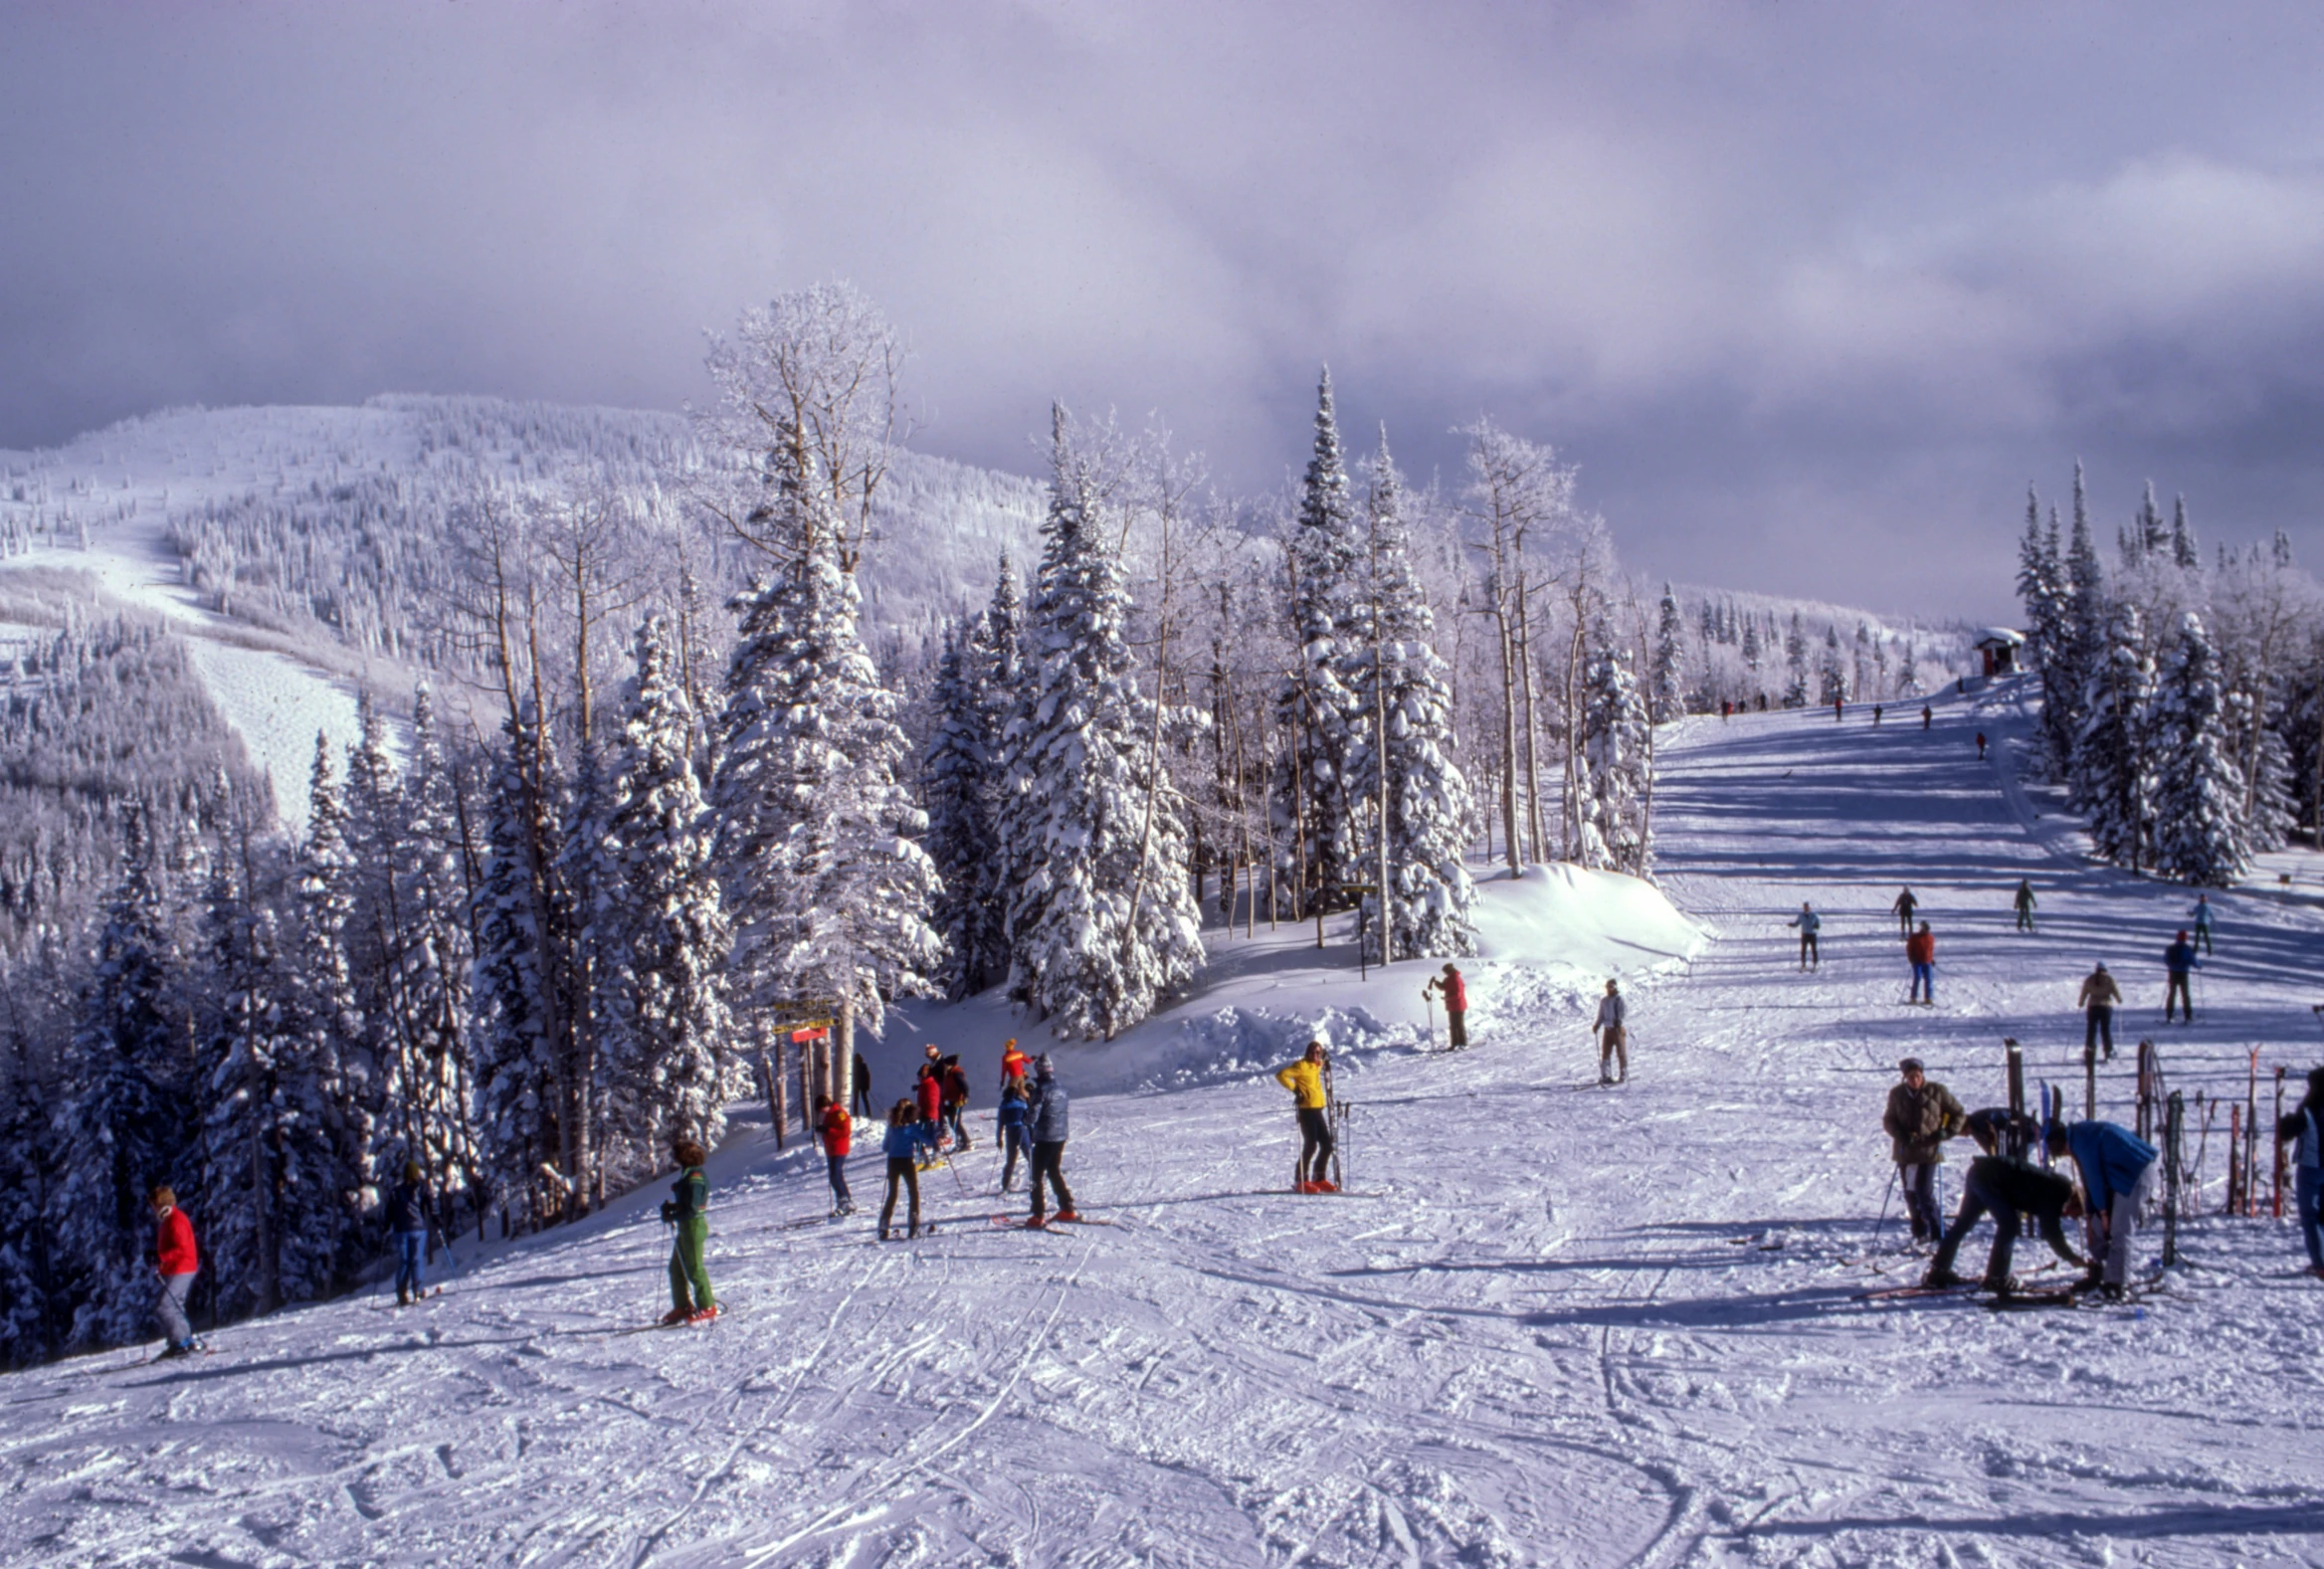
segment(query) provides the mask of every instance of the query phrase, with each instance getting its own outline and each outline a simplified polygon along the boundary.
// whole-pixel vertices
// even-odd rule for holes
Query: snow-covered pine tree
[[[1824,706],[1845,701],[1849,694],[1847,674],[1836,628],[1828,626],[1819,672],[1820,701]]]
[[[181,1163],[189,1140],[170,1021],[163,1011],[169,961],[151,840],[143,807],[133,802],[123,813],[121,875],[99,927],[92,976],[83,994],[70,1061],[79,1080],[56,1116],[61,1179],[51,1191],[49,1226],[64,1294],[74,1305],[66,1342],[74,1347],[121,1343],[145,1332],[154,1286],[149,1262],[153,1228],[145,1203],[151,1185],[184,1179],[190,1201],[192,1184]]]
[[[1584,693],[1584,751],[1586,768],[1583,845],[1585,865],[1644,877],[1651,865],[1650,813],[1653,778],[1651,721],[1632,676],[1628,654],[1602,622],[1594,628]]]
[[[1785,708],[1803,708],[1808,702],[1808,666],[1807,639],[1800,613],[1795,611],[1784,640],[1787,681],[1782,699]]]
[[[1685,681],[1683,644],[1681,634],[1682,622],[1673,589],[1666,581],[1658,608],[1649,702],[1649,710],[1655,723],[1665,722],[1683,713]]]
[[[57,1347],[56,1309],[63,1304],[53,1298],[47,1200],[55,1154],[43,1087],[31,1078],[27,1065],[27,1043],[12,1031],[8,1059],[0,1068],[0,1368],[19,1368],[47,1358]]]
[[[1859,619],[1854,633],[1851,657],[1851,670],[1848,692],[1860,701],[1878,697],[1883,694],[1874,682],[1873,640],[1868,624]]]
[[[2174,513],[2170,531],[2171,551],[2174,565],[2182,572],[2192,574],[2201,572],[2200,551],[2190,519],[2184,493],[2175,496]]]
[[[860,595],[855,578],[839,566],[840,530],[810,452],[776,453],[777,490],[764,531],[785,554],[729,604],[740,616],[740,635],[729,668],[712,804],[719,825],[718,855],[730,917],[736,924],[737,993],[752,1006],[853,1004],[859,1024],[876,1030],[890,998],[929,991],[944,950],[927,917],[940,883],[933,864],[916,841],[928,825],[899,778],[909,743],[896,719],[897,697],[883,686],[859,635]]]
[[[1000,977],[990,966],[993,949],[988,927],[999,923],[1000,906],[992,874],[999,843],[990,816],[995,797],[987,781],[993,759],[986,727],[985,647],[989,642],[980,617],[974,629],[948,623],[930,699],[935,724],[923,765],[923,792],[930,827],[924,842],[943,886],[933,906],[933,925],[945,944],[945,955],[938,979],[943,996],[956,1000],[980,991]]]
[[[640,627],[634,645],[635,670],[613,758],[613,777],[597,884],[601,944],[611,963],[605,982],[615,993],[599,1067],[609,1118],[604,1154],[611,1174],[625,1180],[652,1174],[671,1138],[683,1133],[713,1147],[724,1131],[724,1104],[739,1072],[723,982],[732,940],[715,872],[714,833],[690,759],[696,728],[670,627],[656,615]]]
[[[1371,467],[1366,509],[1367,550],[1363,566],[1364,644],[1350,651],[1342,678],[1355,699],[1358,725],[1347,763],[1351,797],[1373,804],[1380,800],[1382,743],[1385,730],[1389,906],[1394,957],[1459,957],[1475,952],[1474,886],[1464,867],[1464,850],[1474,829],[1475,809],[1466,778],[1453,759],[1453,707],[1449,669],[1433,648],[1434,615],[1414,570],[1402,483],[1383,435]],[[1370,894],[1365,938],[1376,958],[1381,954],[1379,895]],[[1375,805],[1370,813],[1375,836],[1380,832]]]
[[[1011,987],[1062,1035],[1109,1039],[1147,1016],[1163,996],[1189,982],[1205,957],[1188,876],[1189,841],[1181,799],[1169,781],[1149,778],[1152,700],[1139,691],[1126,636],[1129,604],[1088,462],[1075,449],[1063,407],[1053,413],[1053,471],[1042,560],[1024,639],[1024,681],[1005,738],[1012,783],[1002,829],[1017,882],[1010,890]]]
[[[2243,780],[2232,756],[2210,640],[2199,614],[2183,612],[2175,634],[2166,646],[2157,675],[2151,730],[2156,753],[2154,864],[2158,874],[2203,886],[2227,886],[2249,868],[2249,854],[2242,821]]]
[[[1763,665],[1764,655],[1756,620],[1746,622],[1741,639],[1741,656],[1752,686],[1756,691],[1758,679]]]
[[[2115,606],[2088,677],[2081,708],[2084,715],[2073,758],[2074,805],[2085,813],[2094,847],[2101,858],[2135,872],[2152,863],[2155,787],[2151,721],[2155,680],[2153,664],[2145,652],[2141,618],[2135,605]]]
[[[1341,908],[1346,884],[1367,881],[1357,863],[1353,804],[1348,798],[1344,762],[1360,717],[1342,676],[1350,649],[1358,641],[1356,577],[1365,546],[1352,497],[1337,427],[1331,380],[1326,366],[1319,381],[1313,443],[1285,555],[1294,666],[1277,698],[1278,722],[1289,740],[1274,785],[1273,813],[1284,873],[1298,889],[1302,910]]]

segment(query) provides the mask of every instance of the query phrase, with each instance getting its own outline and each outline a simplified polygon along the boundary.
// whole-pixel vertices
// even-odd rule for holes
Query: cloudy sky
[[[1023,471],[1049,399],[1162,417],[1237,490],[1271,488],[1302,461],[1316,363],[1330,360],[1351,427],[1385,422],[1407,469],[1457,478],[1456,424],[1483,412],[1564,452],[1641,572],[1933,615],[2002,616],[2026,484],[2060,492],[2081,456],[2102,523],[2127,516],[2144,478],[2187,495],[2207,539],[2291,531],[2312,565],[2324,552],[2324,7],[1720,3],[1618,5],[931,3],[917,4],[0,4],[0,447],[29,447],[164,403],[351,401],[381,390],[440,390],[672,408],[701,393],[700,333],[777,291],[844,277],[872,294],[910,333],[922,448]]]

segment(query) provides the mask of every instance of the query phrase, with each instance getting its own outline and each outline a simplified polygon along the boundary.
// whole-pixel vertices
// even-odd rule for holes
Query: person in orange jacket
[[[1032,1059],[1020,1049],[1018,1041],[1011,1037],[1004,1045],[1001,1067],[1000,1082],[1004,1090],[1012,1079],[1030,1079]]]
[[[845,1175],[845,1163],[851,1152],[853,1120],[848,1111],[826,1094],[817,1097],[817,1132],[827,1158],[828,1178],[834,1194],[833,1218],[852,1214],[855,1208]]]
[[[199,1254],[189,1218],[175,1206],[175,1194],[168,1185],[159,1185],[150,1190],[149,1205],[156,1223],[154,1262],[163,1286],[154,1307],[167,1341],[162,1357],[179,1357],[204,1349],[187,1316],[186,1304],[199,1268]]]
[[[1934,937],[1928,922],[1922,921],[1905,943],[1906,955],[1911,966],[1912,978],[1908,1001],[1933,1005],[1933,975]]]
[[[1424,997],[1442,993],[1448,1017],[1448,1050],[1461,1049],[1467,1045],[1464,1022],[1466,1000],[1464,982],[1461,974],[1453,964],[1449,962],[1443,966],[1443,975],[1431,979],[1424,988]]]

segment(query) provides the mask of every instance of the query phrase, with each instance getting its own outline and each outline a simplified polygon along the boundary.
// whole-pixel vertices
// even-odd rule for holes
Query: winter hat
[[[406,1163],[404,1170],[405,1180],[413,1182],[424,1181],[425,1173],[423,1166],[416,1160],[411,1160]]]
[[[2101,973],[2106,972],[2106,966],[2103,961],[2098,961],[2095,965],[2095,971]]]
[[[1045,1053],[1037,1059],[1036,1066],[1037,1079],[1044,1081],[1050,1080],[1055,1077],[1050,1056]]]
[[[1904,1073],[1925,1073],[1924,1065],[1917,1057],[1907,1057],[1899,1062],[1899,1072]]]
[[[2177,940],[2184,942],[2188,936],[2188,932],[2184,929],[2179,929],[2176,934]]]

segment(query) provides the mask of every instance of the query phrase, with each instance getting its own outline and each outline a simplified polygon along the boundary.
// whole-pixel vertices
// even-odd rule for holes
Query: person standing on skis
[[[965,1128],[964,1115],[969,1096],[969,1081],[956,1054],[943,1057],[939,1064],[942,1118],[954,1135],[955,1151],[967,1151],[972,1145]]]
[[[1982,1281],[1983,1287],[2005,1297],[2016,1289],[2010,1273],[2014,1249],[2025,1221],[2032,1221],[2057,1257],[2078,1269],[2088,1266],[2065,1239],[2061,1220],[2079,1216],[2082,1210],[2072,1184],[2066,1177],[1998,1152],[2012,1120],[2010,1112],[1997,1108],[1971,1113],[1966,1128],[1983,1152],[1968,1168],[1958,1215],[1945,1233],[1922,1284],[1933,1289],[1968,1283],[1952,1269],[1961,1245],[1988,1212],[1995,1217],[1996,1234]]]
[[[1424,988],[1424,999],[1433,997],[1441,992],[1448,1016],[1448,1050],[1461,1049],[1467,1045],[1464,1022],[1466,1000],[1463,976],[1452,962],[1444,964],[1441,976],[1432,978]]]
[[[2194,945],[2189,940],[2189,933],[2183,929],[2176,932],[2176,940],[2165,951],[2167,972],[2166,1023],[2172,1022],[2175,1002],[2185,1002],[2185,1023],[2192,1024],[2191,974],[2199,966]]]
[[[1924,704],[1920,714],[1925,732],[1930,728],[1932,719],[1932,710],[1929,705]]]
[[[909,1193],[908,1236],[917,1239],[920,1229],[920,1197],[917,1179],[919,1150],[929,1135],[928,1124],[919,1117],[917,1104],[911,1098],[899,1098],[889,1110],[882,1146],[885,1163],[885,1195],[877,1231],[879,1242],[889,1239],[899,1186]]]
[[[425,1297],[424,1271],[428,1226],[428,1207],[424,1167],[413,1159],[405,1164],[402,1181],[391,1188],[386,1207],[386,1219],[393,1242],[397,1266],[395,1280],[398,1306],[404,1306]]]
[[[1917,1001],[1933,1006],[1933,962],[1935,943],[1929,923],[1922,920],[1917,930],[1907,938],[1905,949],[1912,976],[1908,1002]]]
[[[997,1134],[1004,1156],[1001,1190],[1004,1194],[1012,1191],[1013,1180],[1021,1155],[1030,1163],[1031,1149],[1027,1121],[1030,1104],[1030,1091],[1022,1074],[1007,1079],[1002,1085],[997,1114]]]
[[[922,1124],[923,1144],[921,1162],[923,1167],[933,1164],[942,1142],[942,1075],[936,1059],[931,1056],[920,1068],[915,1092],[919,1119]],[[928,1050],[932,1055],[936,1049],[931,1045]]]
[[[2160,1164],[2154,1147],[2118,1125],[2087,1119],[2069,1124],[2053,1120],[2046,1129],[2046,1144],[2053,1158],[2071,1153],[2079,1173],[2096,1234],[2093,1248],[2103,1247],[2104,1264],[2085,1284],[2102,1284],[2107,1297],[2120,1298],[2126,1292],[2132,1245],[2138,1219],[2156,1182]]]
[[[2190,912],[2193,922],[2195,944],[2200,946],[2206,956],[2216,956],[2213,941],[2213,908],[2209,903],[2207,893],[2199,893],[2198,902]]]
[[[2296,1210],[2313,1275],[2324,1279],[2324,1068],[2317,1068],[2307,1075],[2307,1092],[2297,1107],[2277,1123],[2276,1136],[2279,1142],[2294,1144]]]
[[[148,1204],[157,1227],[153,1259],[161,1284],[154,1309],[167,1341],[161,1358],[181,1357],[204,1349],[185,1310],[199,1268],[199,1254],[189,1218],[176,1206],[174,1190],[165,1184],[151,1189]]]
[[[834,1196],[833,1219],[854,1213],[852,1197],[845,1175],[845,1164],[852,1150],[853,1119],[848,1110],[827,1095],[818,1095],[816,1102],[816,1127],[827,1161],[827,1174]]]
[[[2029,879],[2022,879],[2015,894],[2016,930],[2031,932],[2035,929],[2034,916],[2036,905],[2035,895]]]
[[[1944,1139],[1958,1134],[1966,1124],[1967,1112],[1944,1084],[1927,1079],[1921,1060],[1907,1057],[1899,1065],[1901,1081],[1890,1088],[1882,1124],[1889,1135],[1914,1241],[1935,1242],[1945,1230],[1935,1195],[1935,1181]]]
[[[1032,1071],[1032,1061],[1029,1055],[1020,1049],[1018,1042],[1014,1037],[1005,1041],[1001,1063],[1000,1087],[1005,1090],[1011,1079],[1022,1079],[1028,1078]]]
[[[1055,1079],[1053,1063],[1046,1052],[1037,1060],[1032,1096],[1028,1105],[1028,1126],[1033,1146],[1029,1183],[1032,1203],[1030,1224],[1037,1227],[1046,1224],[1045,1184],[1054,1187],[1059,1205],[1058,1222],[1077,1221],[1075,1204],[1063,1172],[1062,1161],[1069,1130],[1067,1092]]]
[[[1786,924],[1800,930],[1800,970],[1806,971],[1813,967],[1820,969],[1819,933],[1821,920],[1810,904],[1804,900],[1799,915]]]
[[[1301,1135],[1301,1150],[1295,1172],[1295,1191],[1302,1193],[1329,1193],[1337,1190],[1329,1180],[1329,1161],[1335,1145],[1328,1118],[1328,1098],[1324,1079],[1328,1056],[1322,1041],[1310,1041],[1301,1060],[1278,1070],[1274,1077],[1279,1084],[1293,1093],[1297,1124]]]
[[[674,1144],[674,1155],[681,1171],[673,1188],[674,1199],[663,1202],[662,1215],[677,1230],[669,1271],[674,1306],[661,1322],[668,1325],[710,1322],[719,1314],[703,1259],[708,1233],[706,1212],[707,1182],[702,1169],[705,1157],[700,1146],[688,1138]]]
[[[2113,1008],[2123,1000],[2118,986],[2101,960],[2080,986],[2077,1002],[2085,1010],[2085,1055],[2094,1050],[2102,1039],[2105,1059],[2110,1061],[2114,1054],[2111,1026]]]
[[[1900,938],[1909,939],[1912,931],[1912,919],[1919,902],[1910,888],[1906,885],[1892,905],[1892,912],[1896,914],[1900,923]]]
[[[1626,1002],[1619,992],[1617,980],[1610,978],[1606,984],[1605,995],[1600,1002],[1594,1027],[1600,1038],[1601,1085],[1627,1081]],[[1619,1079],[1610,1069],[1619,1062]]]
[[[1980,730],[1975,737],[1978,753],[1978,760],[1982,761],[1986,759],[1988,742],[1985,734]]]

